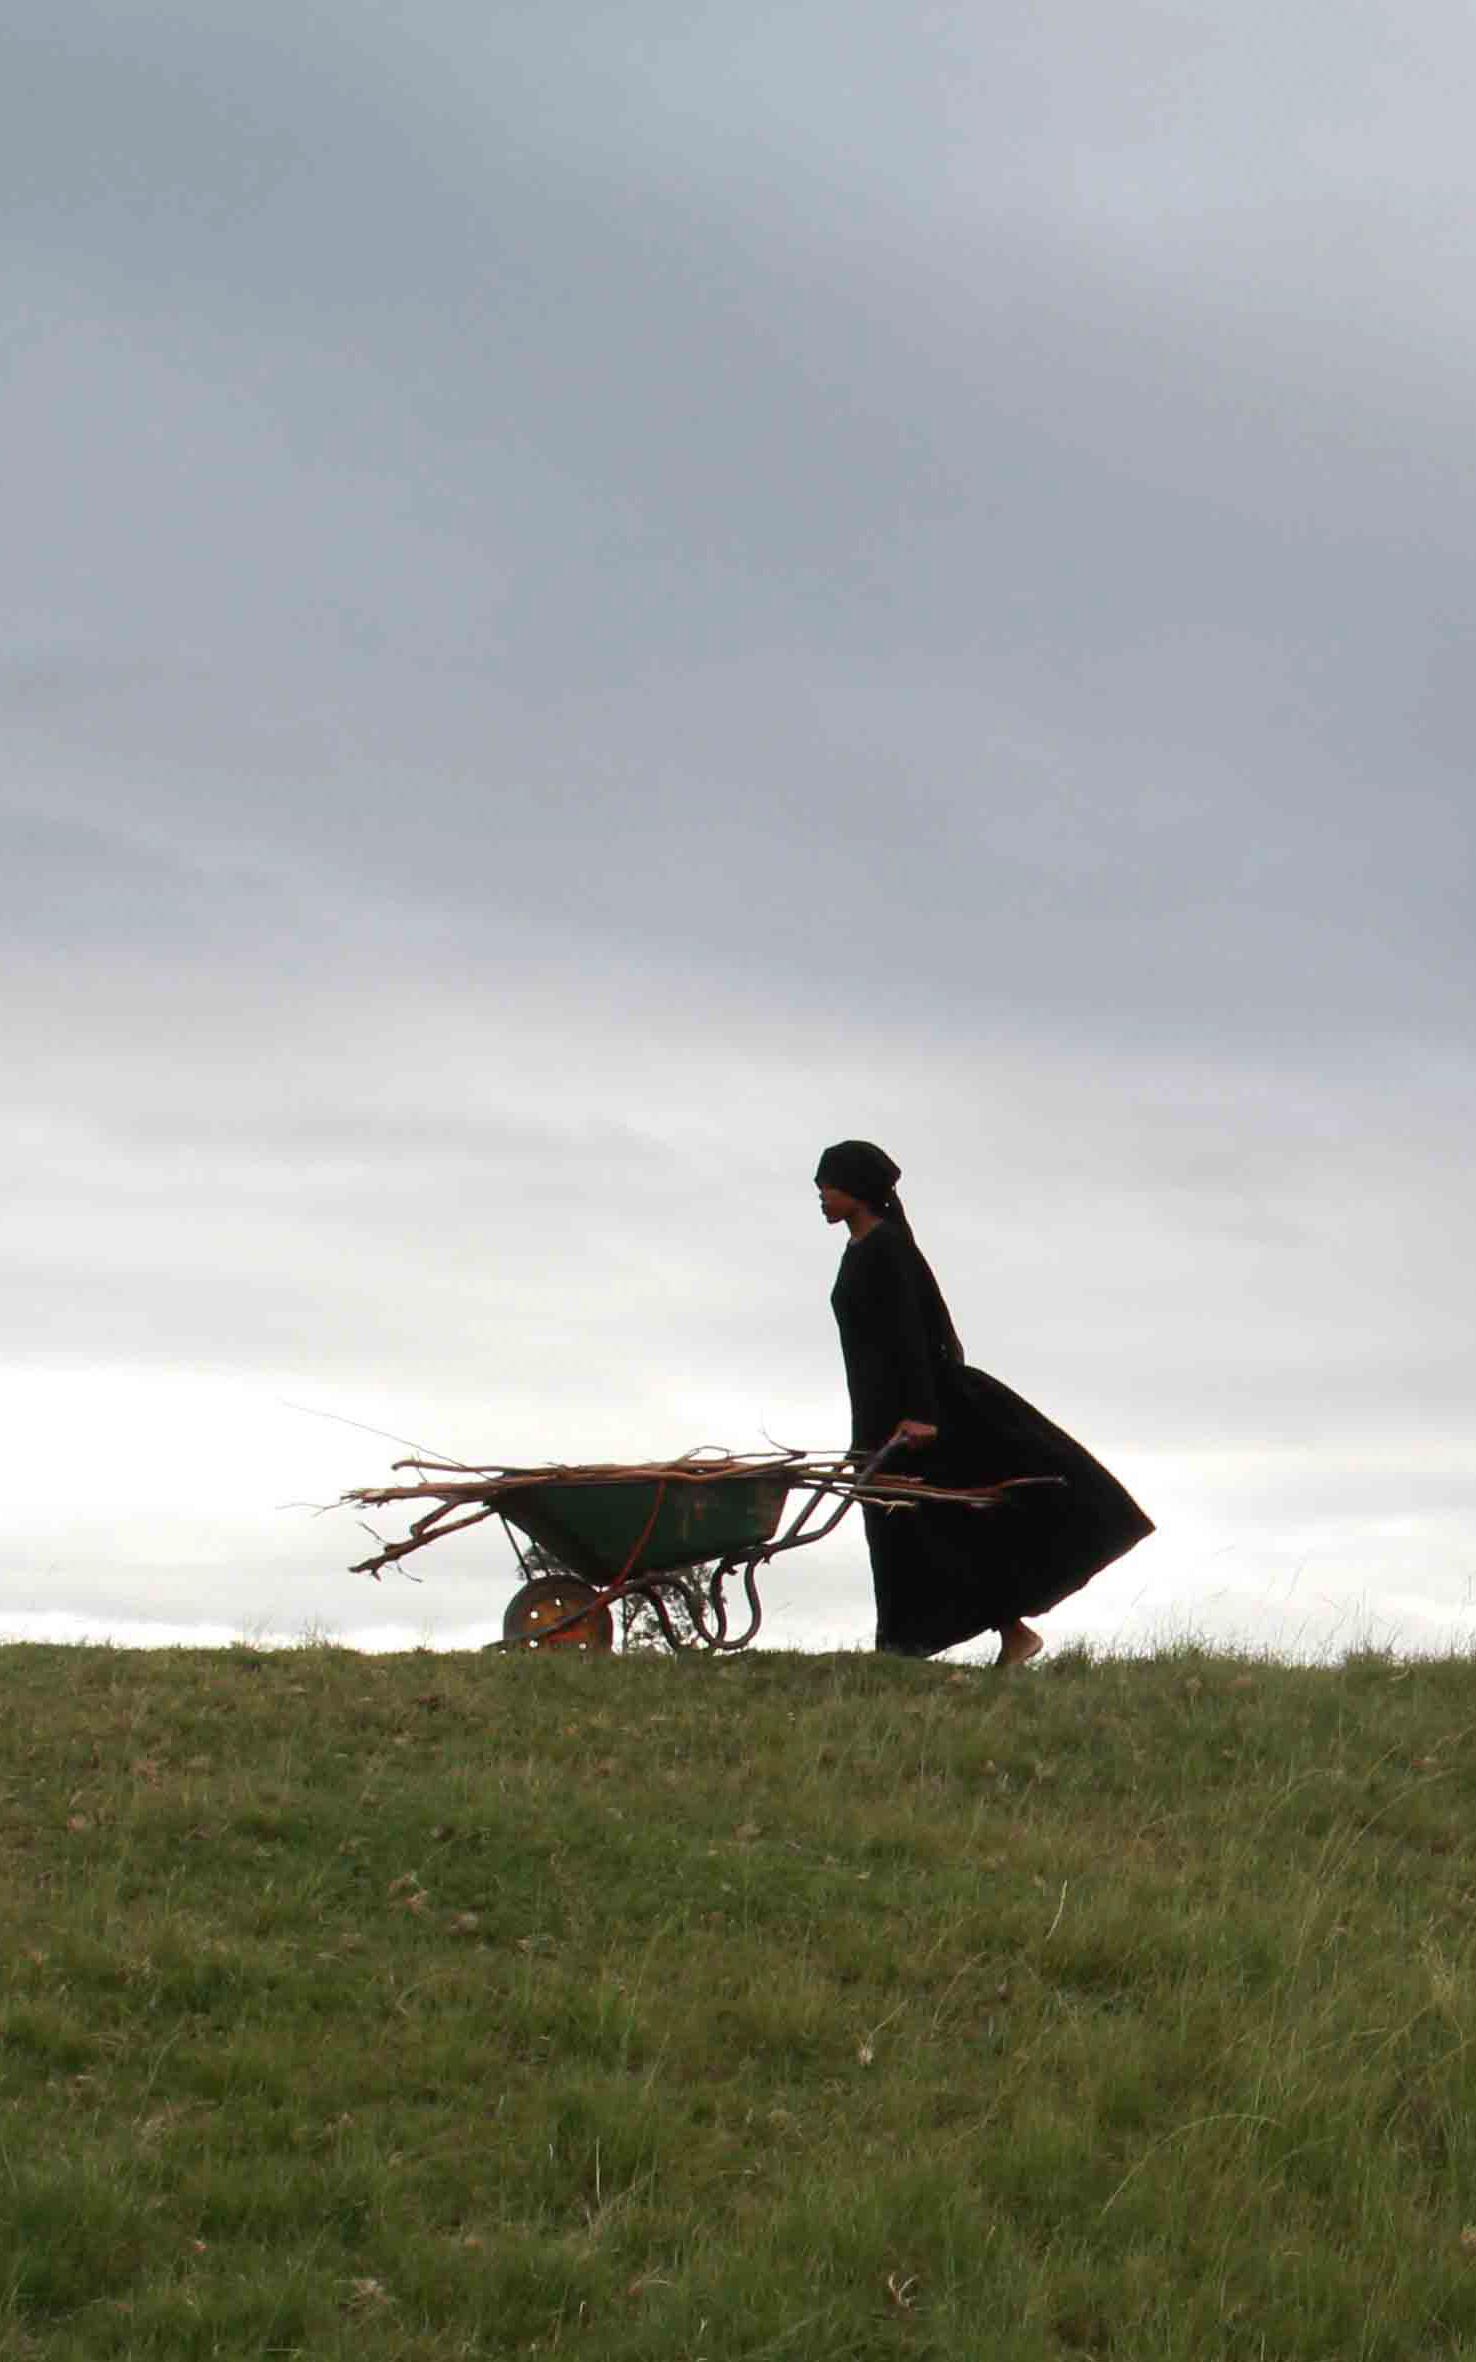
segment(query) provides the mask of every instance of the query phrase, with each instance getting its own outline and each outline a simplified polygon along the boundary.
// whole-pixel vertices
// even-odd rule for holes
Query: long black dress
[[[1008,1505],[982,1510],[933,1505],[901,1510],[863,1509],[877,1597],[877,1648],[927,1655],[1052,1607],[1154,1530],[1151,1522],[1116,1479],[1079,1444],[1003,1383],[967,1366],[933,1274],[906,1228],[887,1218],[847,1247],[832,1296],[852,1406],[852,1451],[866,1455],[881,1447],[905,1418],[938,1426],[937,1444],[899,1451],[890,1467],[945,1487],[980,1487],[1019,1477],[1055,1477],[1064,1482],[1025,1487]]]

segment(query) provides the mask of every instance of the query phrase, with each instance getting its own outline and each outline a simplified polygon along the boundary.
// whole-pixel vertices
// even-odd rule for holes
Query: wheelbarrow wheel
[[[529,1647],[571,1647],[591,1653],[611,1651],[614,1643],[614,1621],[608,1605],[596,1605],[599,1595],[595,1588],[573,1575],[563,1574],[533,1578],[517,1591],[506,1609],[503,1628],[504,1643]]]

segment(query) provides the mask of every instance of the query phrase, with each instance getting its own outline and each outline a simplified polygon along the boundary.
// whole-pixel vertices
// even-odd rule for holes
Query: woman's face
[[[824,1219],[832,1225],[847,1221],[854,1215],[866,1211],[863,1201],[832,1185],[820,1184],[818,1190],[820,1206]]]

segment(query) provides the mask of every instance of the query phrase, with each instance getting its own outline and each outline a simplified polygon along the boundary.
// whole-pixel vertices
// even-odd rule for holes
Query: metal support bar
[[[800,1543],[802,1538],[807,1542],[817,1541],[832,1532],[856,1500],[859,1491],[899,1446],[899,1438],[893,1437],[868,1459],[852,1480],[849,1488],[841,1493],[840,1503],[828,1520],[807,1536],[803,1535],[803,1529],[821,1500],[832,1488],[818,1488],[787,1533],[765,1546],[762,1556],[765,1560]]]

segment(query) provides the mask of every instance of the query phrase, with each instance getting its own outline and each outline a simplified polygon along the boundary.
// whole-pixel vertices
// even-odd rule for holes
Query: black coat
[[[931,1653],[1053,1607],[1153,1530],[1151,1522],[1115,1478],[1080,1445],[1006,1385],[967,1365],[931,1270],[906,1229],[887,1219],[847,1247],[832,1295],[851,1400],[853,1452],[866,1456],[884,1444],[904,1418],[938,1426],[937,1444],[897,1453],[887,1467],[945,1487],[974,1488],[1022,1477],[1051,1477],[1060,1482],[1030,1486],[1003,1507],[979,1510],[936,1505],[864,1512],[877,1598],[877,1645]]]

